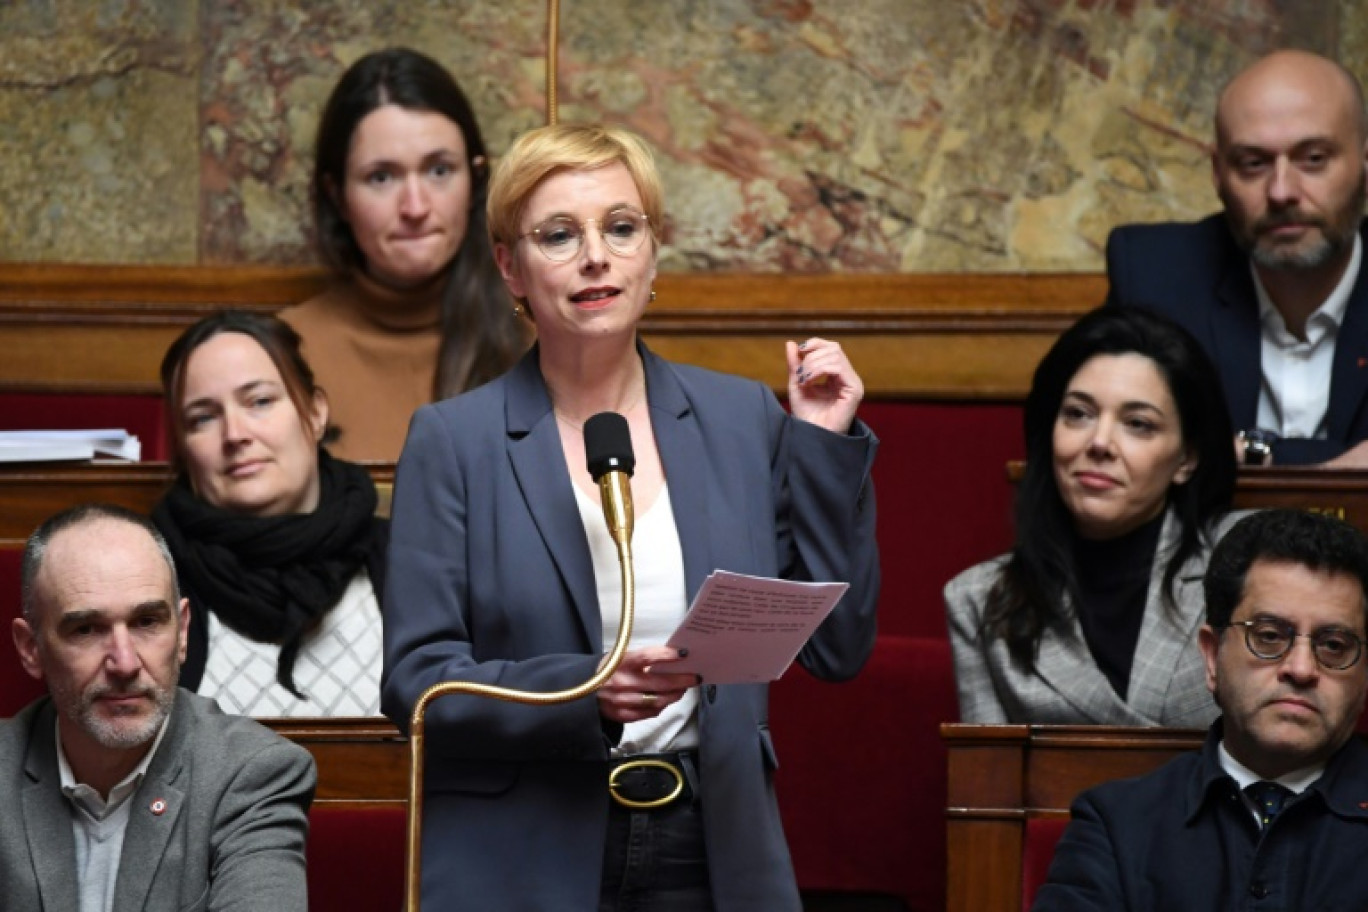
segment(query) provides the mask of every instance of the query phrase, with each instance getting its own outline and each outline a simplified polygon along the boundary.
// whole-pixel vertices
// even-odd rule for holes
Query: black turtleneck
[[[1140,527],[1117,538],[1105,540],[1075,539],[1075,563],[1080,600],[1077,613],[1088,648],[1115,691],[1123,700],[1127,698],[1128,683],[1144,614],[1155,554],[1166,514],[1161,512],[1159,516]]]

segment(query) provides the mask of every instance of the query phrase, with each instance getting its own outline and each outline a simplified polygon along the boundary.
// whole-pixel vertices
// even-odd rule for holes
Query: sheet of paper
[[[17,462],[83,461],[92,459],[96,453],[89,441],[73,440],[0,440],[0,463]]]
[[[708,683],[750,683],[777,680],[849,587],[846,583],[804,583],[716,571],[704,582],[683,622],[668,641],[669,646],[688,649],[687,657],[669,665],[669,671],[696,673]]]
[[[123,429],[71,429],[67,430],[22,430],[0,431],[0,461],[31,461],[86,460],[102,457],[108,457],[119,460],[138,461],[141,456],[140,440]]]

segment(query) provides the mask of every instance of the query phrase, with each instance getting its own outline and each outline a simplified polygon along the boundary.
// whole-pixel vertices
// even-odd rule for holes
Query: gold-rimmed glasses
[[[580,221],[565,215],[554,216],[540,223],[517,239],[529,239],[552,262],[566,262],[578,256],[582,248],[588,225],[594,223],[606,247],[617,256],[629,256],[639,250],[650,232],[649,219],[646,214],[632,207],[620,207],[609,212],[600,218]]]

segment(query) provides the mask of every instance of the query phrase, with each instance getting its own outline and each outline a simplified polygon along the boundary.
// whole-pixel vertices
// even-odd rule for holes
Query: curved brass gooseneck
[[[634,574],[631,545],[630,497],[622,497],[620,488],[629,484],[621,472],[609,472],[599,480],[603,503],[619,505],[619,516],[608,516],[609,530],[616,544],[621,572],[622,600],[619,632],[612,649],[598,671],[586,681],[576,687],[554,692],[527,691],[465,681],[447,681],[431,686],[420,695],[410,716],[410,753],[409,809],[406,838],[405,912],[421,912],[421,846],[425,716],[430,705],[437,698],[451,694],[466,694],[531,705],[549,705],[570,702],[595,693],[616,671],[628,646],[634,621]],[[546,74],[547,123],[552,126],[558,122],[558,112],[559,0],[548,0]],[[621,513],[621,506],[627,504],[625,518]]]
[[[606,515],[611,504],[618,507],[618,515],[607,515],[609,531],[616,544],[621,572],[622,600],[619,631],[612,649],[598,671],[586,681],[576,687],[554,692],[527,691],[464,681],[448,681],[432,685],[420,695],[413,709],[410,722],[410,757],[409,810],[406,843],[405,912],[420,912],[421,880],[421,851],[424,720],[430,703],[440,696],[461,693],[532,705],[548,705],[570,702],[595,692],[614,674],[621,662],[630,638],[634,621],[634,573],[631,549],[632,522],[630,496],[623,497],[622,489],[630,484],[623,472],[607,472],[598,482]]]

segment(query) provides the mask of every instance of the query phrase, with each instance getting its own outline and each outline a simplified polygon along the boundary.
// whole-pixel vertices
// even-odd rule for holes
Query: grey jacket
[[[248,719],[223,714],[213,701],[179,689],[166,733],[137,792],[133,795],[115,891],[114,912],[220,912],[306,912],[305,843],[316,774],[310,753]],[[4,908],[29,912],[75,912],[79,905],[71,805],[61,793],[54,734],[55,710],[49,697],[43,697],[0,725],[0,895]]]
[[[1176,612],[1164,607],[1160,594],[1166,554],[1177,544],[1179,529],[1173,513],[1168,514],[1161,533],[1125,701],[1116,693],[1092,656],[1076,617],[1066,631],[1047,630],[1041,640],[1035,667],[1028,672],[1013,661],[1003,640],[980,641],[979,630],[988,595],[1006,562],[1007,554],[971,567],[949,582],[945,589],[946,610],[953,653],[961,721],[971,723],[1089,724],[1185,727],[1207,727],[1220,712],[1206,686],[1204,662],[1197,644],[1197,632],[1205,618],[1201,580],[1209,554],[1206,550],[1189,559],[1175,581]],[[1218,539],[1243,513],[1231,513],[1217,526],[1214,533]]]

